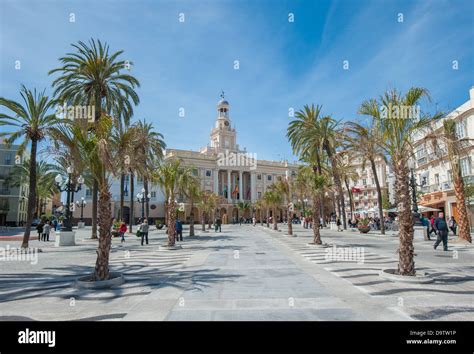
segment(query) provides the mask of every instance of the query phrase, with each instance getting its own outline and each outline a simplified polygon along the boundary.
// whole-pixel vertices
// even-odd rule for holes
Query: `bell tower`
[[[229,113],[230,106],[227,100],[226,101],[223,90],[220,96],[221,98],[217,105],[217,117],[214,128],[212,129],[210,138],[211,142],[211,147],[215,147],[219,150],[229,150],[234,151],[238,149],[236,142],[236,131],[231,126],[231,122],[230,118]]]

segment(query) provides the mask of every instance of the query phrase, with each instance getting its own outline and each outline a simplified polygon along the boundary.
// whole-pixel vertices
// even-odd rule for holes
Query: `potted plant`
[[[156,220],[156,223],[155,224],[158,230],[161,230],[162,229],[164,225],[160,220]]]
[[[369,220],[368,218],[362,218],[358,220],[358,228],[359,232],[363,233],[367,233],[370,231]]]

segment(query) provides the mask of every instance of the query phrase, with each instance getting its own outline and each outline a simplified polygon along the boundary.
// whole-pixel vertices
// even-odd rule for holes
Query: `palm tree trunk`
[[[168,247],[169,245],[171,247],[175,245],[175,233],[176,213],[176,209],[173,195],[169,200],[168,207]]]
[[[98,183],[96,179],[95,178],[93,182],[92,195],[92,232],[91,239],[97,239],[97,222],[98,202]]]
[[[202,220],[201,219],[202,223],[201,221],[202,226],[201,224],[202,228],[202,231],[205,231],[205,223],[206,225],[205,218],[205,214],[206,216],[204,209],[203,210],[201,214]]]
[[[273,225],[273,230],[278,230],[278,227],[276,215],[276,210],[278,209],[274,208],[273,209],[272,221]]]
[[[470,229],[468,216],[465,199],[464,190],[464,182],[459,168],[453,179],[454,189],[455,194],[458,213],[458,218],[457,222],[458,226],[458,240],[468,241],[466,242],[472,243],[472,239],[470,233]]]
[[[374,159],[370,159],[371,166],[376,186],[378,198],[377,197],[378,202],[378,206],[380,221],[381,234],[385,234],[384,218],[383,213],[382,197],[382,193],[377,173]]]
[[[123,173],[121,173],[120,180],[120,205],[119,216],[119,220],[124,220],[124,194],[125,178],[125,174]]]
[[[21,248],[28,248],[29,244],[29,240],[31,227],[31,224],[33,220],[33,215],[35,206],[36,196],[36,163],[37,145],[37,141],[32,139],[31,145],[29,167],[29,188],[28,205],[26,225],[22,243]]]
[[[190,216],[190,221],[189,236],[195,236],[194,223],[194,211],[193,213],[194,206],[194,202],[191,198],[190,205],[191,209]]]
[[[313,198],[312,216],[313,220],[312,226],[313,232],[313,243],[319,245],[323,244],[322,243],[322,242],[320,234],[320,208],[321,200],[319,195]]]
[[[131,233],[133,232],[134,216],[134,174],[131,170],[130,173],[130,199],[129,226],[129,232]]]
[[[399,217],[400,228],[399,235],[400,239],[398,273],[401,275],[414,276],[415,274],[414,252],[413,239],[413,216],[411,208],[411,199],[409,187],[409,171],[405,157],[393,161],[395,180],[395,190],[397,201],[397,206]]]
[[[347,230],[347,224],[345,208],[345,204],[343,191],[340,177],[335,156],[331,153],[329,154],[328,152],[328,157],[330,158],[331,162],[334,181],[337,190],[338,196],[339,204],[342,210],[343,228]]]
[[[353,196],[352,191],[349,186],[349,182],[347,178],[345,178],[344,181],[346,188],[347,189],[349,198],[350,206],[351,219],[354,219],[354,215],[353,200]]]
[[[107,280],[109,277],[109,257],[111,246],[111,242],[112,236],[111,232],[112,222],[111,199],[111,195],[108,189],[100,190],[100,195],[98,203],[100,219],[99,236],[99,243],[97,251],[97,257],[94,274],[94,280]]]

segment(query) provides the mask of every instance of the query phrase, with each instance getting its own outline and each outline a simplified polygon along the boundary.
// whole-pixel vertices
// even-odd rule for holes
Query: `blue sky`
[[[0,0],[1,45],[0,68],[0,96],[18,100],[20,84],[52,92],[47,71],[59,65],[58,58],[71,50],[70,44],[93,37],[108,42],[113,51],[124,49],[123,58],[135,62],[131,72],[142,83],[138,91],[142,103],[135,109],[135,117],[152,121],[156,129],[164,134],[168,148],[197,149],[208,144],[210,131],[216,116],[216,105],[222,88],[231,106],[231,118],[238,132],[238,144],[261,158],[270,159],[293,158],[286,136],[289,108],[301,109],[307,103],[323,104],[323,111],[339,119],[357,119],[357,108],[364,99],[379,96],[385,89],[393,87],[403,91],[414,85],[427,87],[434,101],[424,109],[449,111],[468,100],[468,90],[474,83],[474,2],[469,0],[401,0],[396,1],[374,0],[317,1],[301,0],[207,0],[170,1],[118,0],[114,1]],[[21,70],[15,70],[15,60],[21,60]],[[181,106],[185,109],[185,118],[178,117]],[[185,13],[185,23],[179,22],[179,13]],[[343,60],[349,61],[349,70],[343,70]],[[288,13],[294,13],[294,22],[288,22]],[[75,14],[75,23],[69,22],[70,12]],[[453,60],[458,61],[458,70],[452,70]],[[234,60],[239,60],[239,70],[234,69]],[[399,14],[403,14],[403,22],[399,22]]]

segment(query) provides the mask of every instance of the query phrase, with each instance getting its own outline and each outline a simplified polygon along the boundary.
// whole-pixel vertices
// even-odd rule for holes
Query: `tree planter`
[[[370,231],[370,227],[366,226],[368,227],[358,227],[359,232],[362,233],[366,234],[367,233]]]
[[[159,230],[163,229],[164,225],[162,224],[156,226],[157,230]]]
[[[317,244],[313,242],[309,242],[311,243],[307,243],[307,245],[317,247],[325,248],[330,246],[330,245],[326,243],[318,244]]]
[[[93,275],[84,276],[76,280],[75,285],[77,288],[88,289],[105,289],[121,285],[125,282],[125,278],[124,278],[122,273],[113,272],[109,272],[109,279],[100,281],[101,280],[93,280]]]
[[[77,228],[80,229],[85,228],[85,222],[78,222]]]
[[[398,270],[396,269],[384,269],[379,272],[379,276],[386,279],[399,282],[412,283],[424,284],[425,283],[430,283],[434,281],[434,279],[424,272],[419,271],[418,270],[414,276],[408,276],[397,274]]]
[[[57,231],[55,235],[55,247],[66,246],[75,246],[75,232],[73,231]]]
[[[177,250],[182,249],[182,246],[180,245],[175,244],[174,246],[162,245],[159,246],[159,250],[169,250],[169,251],[173,250]]]

